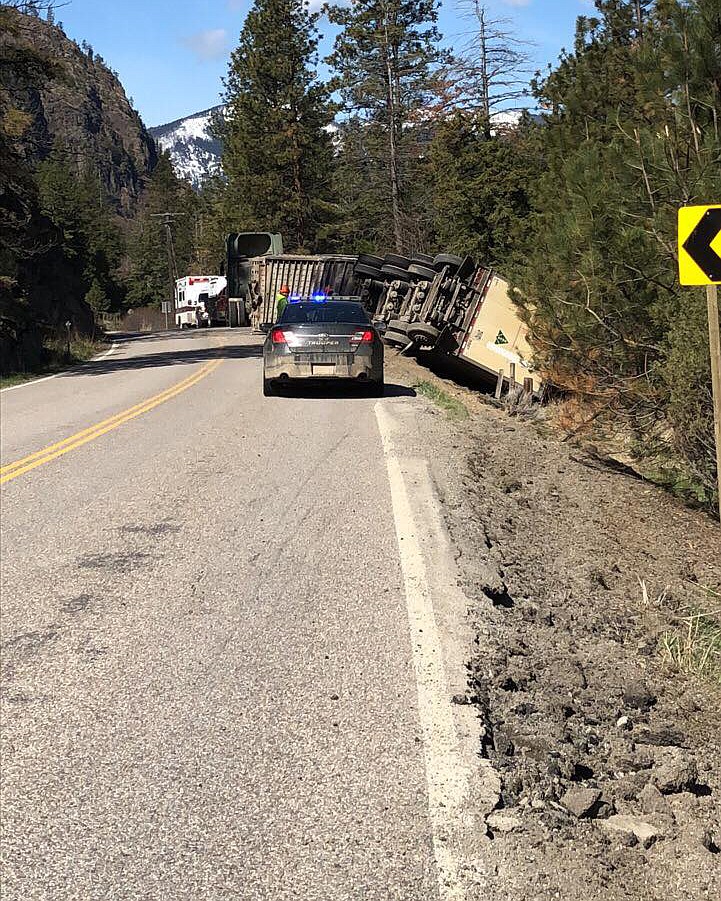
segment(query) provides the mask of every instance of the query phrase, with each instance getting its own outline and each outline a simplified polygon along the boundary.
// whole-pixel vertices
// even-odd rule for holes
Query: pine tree
[[[111,306],[110,301],[106,294],[104,289],[96,277],[91,284],[90,288],[85,296],[85,301],[95,313],[107,312]]]
[[[318,79],[314,70],[318,46],[317,15],[310,13],[304,0],[257,0],[246,18],[237,49],[233,52],[226,82],[226,118],[223,127],[223,168],[227,181],[227,198],[246,229],[281,231],[289,248],[311,250],[318,248],[325,225],[335,217],[331,187],[332,145],[328,130],[333,114],[327,89]]]
[[[434,92],[434,68],[441,58],[438,43],[440,38],[437,29],[437,0],[358,0],[349,7],[332,6],[329,11],[329,20],[342,28],[328,61],[336,72],[338,85],[348,115],[356,121],[355,128],[368,124],[383,135],[385,145],[381,156],[374,161],[374,176],[379,177],[385,168],[394,242],[399,251],[409,245],[409,230],[412,160],[420,155],[416,145],[419,136],[413,126],[424,119],[424,108],[429,104]]]
[[[194,254],[195,229],[198,200],[189,184],[181,180],[175,175],[169,156],[163,152],[151,176],[141,201],[141,206],[135,221],[128,244],[131,270],[127,278],[128,291],[127,300],[130,306],[160,306],[161,301],[172,297],[165,230],[159,215],[167,212],[176,214],[171,225],[179,277],[188,274]]]
[[[487,134],[488,121],[486,110],[469,115],[458,113],[440,126],[431,144],[428,171],[433,186],[432,203],[434,215],[434,229],[439,245],[473,255],[478,262],[504,271],[512,257],[530,210],[528,187],[538,176],[535,159],[526,146],[524,128],[516,129],[495,137]]]
[[[198,210],[195,221],[193,267],[200,273],[214,273],[220,271],[220,264],[223,256],[225,237],[230,232],[242,230],[248,226],[235,215],[232,202],[228,193],[226,180],[219,174],[214,174],[205,180],[198,196]]]
[[[86,171],[80,174],[69,161],[62,148],[56,147],[50,157],[41,163],[37,172],[41,212],[59,229],[59,246],[64,256],[71,264],[72,278],[64,289],[79,297],[84,297],[96,280],[110,303],[117,308],[122,304],[124,293],[118,270],[124,250],[124,241],[116,218],[109,204],[97,172]]]

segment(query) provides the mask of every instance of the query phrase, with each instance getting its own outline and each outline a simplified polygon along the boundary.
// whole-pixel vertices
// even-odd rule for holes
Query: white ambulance
[[[213,325],[228,325],[227,279],[223,276],[204,276],[188,276],[175,281],[175,323],[180,329],[206,327]]]

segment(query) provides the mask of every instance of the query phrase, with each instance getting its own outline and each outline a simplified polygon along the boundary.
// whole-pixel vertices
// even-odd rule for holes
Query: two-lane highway
[[[264,399],[260,389],[260,340],[239,332],[215,331],[122,340],[110,356],[55,378],[2,393],[2,651],[3,685],[2,804],[4,901],[142,899],[423,899],[461,897],[439,871],[439,836],[427,777],[434,724],[418,715],[419,663],[409,635],[408,580],[399,554],[399,527],[373,398],[313,395]],[[390,396],[379,402],[389,408],[408,399]]]

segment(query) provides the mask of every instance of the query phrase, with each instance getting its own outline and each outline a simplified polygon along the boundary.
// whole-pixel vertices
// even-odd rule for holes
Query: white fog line
[[[0,389],[0,393],[3,393],[37,384],[49,380],[56,378],[84,365],[87,363],[99,361],[110,355],[119,345],[115,341],[108,350],[101,354],[94,357],[89,360],[79,364],[75,367],[44,377],[23,382],[19,384]]]
[[[430,819],[441,901],[463,901],[466,897],[463,875],[463,854],[456,841],[463,828],[463,805],[467,795],[471,774],[460,749],[451,704],[442,651],[423,554],[403,471],[402,460],[396,456],[391,438],[394,421],[382,403],[377,403],[375,410],[385,454],[401,565],[403,575],[418,696],[418,713],[423,741]]]

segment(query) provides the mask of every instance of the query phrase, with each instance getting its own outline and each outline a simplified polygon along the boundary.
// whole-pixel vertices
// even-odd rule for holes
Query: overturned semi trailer
[[[380,256],[360,254],[355,272],[363,280],[361,292],[374,318],[385,322],[385,343],[398,346],[431,349],[471,367],[485,375],[488,382],[504,383],[508,387],[518,384],[537,394],[542,387],[540,377],[531,364],[532,351],[527,339],[527,331],[510,296],[509,285],[493,270],[476,264],[471,258],[444,253],[434,256],[420,255],[410,258],[395,254]]]
[[[268,233],[233,233],[226,238],[226,261],[231,309],[235,306],[230,325],[252,324],[257,327],[272,324],[276,317],[276,300],[282,286],[288,286],[291,298],[311,297],[315,295],[334,296],[359,296],[361,281],[354,272],[358,259],[356,255],[304,255],[284,254],[281,236]]]

